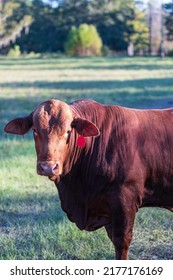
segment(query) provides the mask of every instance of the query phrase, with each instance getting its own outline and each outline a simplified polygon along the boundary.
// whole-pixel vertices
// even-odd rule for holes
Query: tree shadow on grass
[[[173,255],[172,248],[173,244],[163,244],[160,240],[160,244],[156,245],[152,245],[149,247],[147,247],[141,244],[134,244],[134,246],[130,248],[130,253],[131,259],[150,260],[173,260]]]
[[[66,218],[65,214],[62,212],[58,198],[52,195],[48,196],[48,197],[40,194],[36,199],[33,193],[25,198],[13,198],[3,197],[3,201],[1,204],[3,209],[0,212],[0,259],[64,259],[76,259],[76,256],[69,253],[62,248],[58,240],[58,224],[62,223]],[[5,246],[1,247],[3,243]]]
[[[15,196],[11,197],[3,195],[3,199],[1,195],[0,201],[2,205],[0,211],[0,224],[1,228],[7,228],[12,225],[16,226],[16,223],[20,223],[22,225],[26,225],[26,221],[31,221],[36,224],[39,220],[44,223],[50,220],[54,220],[59,221],[64,217],[63,213],[61,210],[60,203],[58,199],[58,194],[56,198],[54,195],[30,194],[23,198],[19,193],[19,197]]]
[[[155,58],[145,58],[140,57],[139,60],[137,57],[133,58],[125,57],[106,57],[108,58],[100,57],[85,58],[83,57],[75,57],[71,58],[67,57],[50,57],[48,58],[40,58],[42,57],[34,58],[10,58],[6,59],[1,58],[1,62],[0,65],[5,72],[5,70],[9,71],[9,67],[14,67],[27,66],[26,70],[33,70],[33,65],[37,65],[36,69],[44,71],[53,70],[81,70],[79,69],[88,70],[150,70],[148,71],[157,70],[169,70],[173,69],[173,65],[169,63],[167,64],[168,59],[161,59],[157,57]],[[63,65],[66,64],[66,66]]]
[[[157,87],[173,86],[173,79],[171,78],[150,78],[152,79],[146,78],[148,79],[141,79],[125,80],[127,81],[121,80],[96,80],[74,81],[72,80],[56,82],[45,81],[25,82],[9,82],[1,83],[0,86],[2,88],[9,88],[13,89],[18,88],[30,88],[51,89],[72,90],[89,89],[91,90],[96,89],[100,89],[105,90],[109,88],[120,89],[125,89],[131,87],[133,87],[140,90],[141,88],[146,87],[153,88]]]
[[[26,111],[33,110],[39,103],[44,101],[48,99],[54,98],[59,99],[68,103],[76,99],[90,98],[99,101],[101,100],[105,105],[109,99],[109,103],[120,103],[119,101],[121,98],[121,105],[123,105],[123,100],[126,101],[126,97],[128,97],[129,105],[130,107],[130,99],[133,104],[136,98],[141,98],[141,105],[142,107],[143,98],[150,100],[157,97],[165,99],[168,96],[173,98],[173,78],[160,78],[158,79],[153,78],[149,79],[136,79],[123,81],[109,80],[100,80],[92,81],[94,80],[78,81],[70,81],[52,82],[48,81],[26,82],[15,82],[1,83],[1,88],[9,88],[13,91],[20,88],[27,90],[26,96],[22,97],[10,98],[0,98],[0,111],[11,110],[11,113],[15,114],[19,107],[21,112]],[[27,95],[28,91],[31,88],[40,89],[40,94],[34,95]],[[49,90],[53,90],[57,90],[57,93],[49,94]],[[41,91],[46,91],[46,94]]]

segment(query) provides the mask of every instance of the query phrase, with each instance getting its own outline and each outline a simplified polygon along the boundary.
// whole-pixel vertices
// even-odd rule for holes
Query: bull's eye
[[[69,129],[67,132],[67,144],[69,142],[70,138],[71,131]]]

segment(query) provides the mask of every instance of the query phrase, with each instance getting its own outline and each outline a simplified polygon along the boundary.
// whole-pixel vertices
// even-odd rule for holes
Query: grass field
[[[12,59],[0,58],[0,259],[114,259],[113,247],[108,239],[104,229],[89,233],[77,229],[75,225],[69,222],[61,209],[55,185],[47,179],[37,175],[35,169],[36,157],[31,132],[24,137],[5,135],[3,131],[4,124],[15,117],[28,115],[41,101],[53,98],[68,102],[83,98],[90,98],[105,104],[113,103],[129,107],[144,108],[163,108],[173,106],[173,59],[145,58],[86,58],[80,59],[60,58]],[[173,215],[167,210],[147,208],[149,209],[141,209],[137,215],[134,231],[134,236],[130,251],[130,259],[173,259]]]

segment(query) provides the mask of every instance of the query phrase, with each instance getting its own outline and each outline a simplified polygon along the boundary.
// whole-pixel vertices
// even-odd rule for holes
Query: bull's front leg
[[[136,209],[131,208],[129,209],[120,205],[121,206],[117,207],[113,214],[112,220],[111,224],[105,227],[108,235],[114,245],[116,254],[116,259],[119,260],[127,260],[128,258],[128,254],[129,248],[132,238],[132,234],[135,217],[136,213]]]

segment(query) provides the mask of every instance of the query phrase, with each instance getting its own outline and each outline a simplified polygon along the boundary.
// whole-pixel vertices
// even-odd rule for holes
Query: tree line
[[[107,51],[124,53],[128,50],[133,56],[133,53],[142,54],[159,52],[161,47],[161,41],[173,41],[173,1],[163,6],[159,5],[157,0],[151,0],[147,6],[142,0],[48,0],[0,0],[0,54],[6,54],[14,45],[18,45],[23,53],[27,53],[34,52],[38,53],[53,52],[65,52],[70,32],[74,29],[84,24],[96,29],[102,41],[103,49]]]

